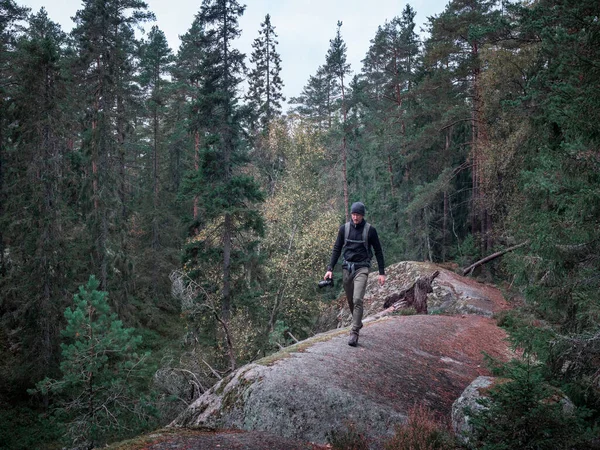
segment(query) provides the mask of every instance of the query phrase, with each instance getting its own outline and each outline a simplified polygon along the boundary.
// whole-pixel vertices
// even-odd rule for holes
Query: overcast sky
[[[271,22],[275,27],[279,43],[277,48],[282,60],[282,77],[284,84],[284,95],[288,98],[299,95],[309,76],[314,75],[318,67],[324,63],[330,40],[335,36],[337,20],[343,21],[342,36],[346,43],[348,60],[354,73],[360,72],[362,60],[379,25],[401,14],[406,4],[410,3],[416,13],[417,33],[424,26],[428,17],[440,14],[449,0],[413,0],[409,2],[387,0],[239,0],[248,7],[240,20],[242,35],[237,47],[249,57],[251,52],[251,43],[257,37],[259,28],[266,14],[271,14]],[[158,27],[164,32],[175,54],[179,46],[179,36],[188,30],[201,4],[201,0],[146,0],[150,10],[155,14]],[[60,24],[64,31],[69,32],[73,25],[72,17],[82,6],[81,0],[15,0],[19,4],[29,7],[35,13],[44,5],[51,20]]]

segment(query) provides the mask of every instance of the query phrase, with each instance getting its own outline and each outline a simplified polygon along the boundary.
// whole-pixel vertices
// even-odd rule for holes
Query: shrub
[[[514,361],[503,366],[499,374],[510,380],[496,385],[488,391],[490,396],[479,401],[485,408],[473,414],[471,421],[474,431],[471,441],[476,448],[491,450],[528,449],[544,450],[590,448],[591,436],[586,429],[583,419],[586,413],[580,409],[573,409],[559,390],[548,384],[543,375],[543,365],[525,361]]]
[[[332,450],[369,450],[369,442],[365,434],[358,429],[354,423],[348,423],[345,429],[339,430],[333,430],[327,434],[327,442],[331,445]]]
[[[416,405],[409,410],[407,423],[397,426],[393,437],[388,441],[384,445],[385,450],[442,450],[455,448],[452,437],[445,427],[437,420],[432,412],[422,405]]]

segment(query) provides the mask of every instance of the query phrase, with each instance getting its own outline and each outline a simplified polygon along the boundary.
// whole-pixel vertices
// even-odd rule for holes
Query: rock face
[[[382,439],[392,433],[395,424],[403,422],[409,409],[417,402],[449,419],[453,402],[476,377],[488,374],[483,363],[482,351],[502,360],[510,357],[505,334],[492,320],[479,316],[416,316],[389,316],[367,322],[361,333],[358,347],[352,348],[346,344],[348,330],[336,330],[320,334],[258,362],[243,367],[205,393],[170,425],[174,427],[191,427],[200,426],[266,431],[284,437],[319,443],[326,442],[328,431],[345,429],[349,421],[358,425],[373,439]]]
[[[470,421],[469,411],[475,412],[480,411],[485,407],[477,401],[486,396],[483,394],[494,384],[494,378],[486,376],[479,376],[469,385],[452,406],[452,428],[457,438],[464,444],[468,443],[469,439],[469,435],[473,430]]]
[[[470,278],[461,276],[454,272],[432,263],[405,261],[386,267],[387,280],[384,286],[379,286],[377,280],[377,272],[370,273],[364,303],[364,317],[372,316],[382,312],[386,299],[392,298],[409,286],[422,276],[429,276],[437,270],[439,274],[432,282],[433,293],[428,294],[428,314],[473,314],[489,317],[502,310],[509,308],[502,294],[496,287],[480,283]],[[336,304],[330,309],[324,312],[319,325],[319,331],[340,327],[348,326],[352,320],[346,302],[345,295],[342,293]]]

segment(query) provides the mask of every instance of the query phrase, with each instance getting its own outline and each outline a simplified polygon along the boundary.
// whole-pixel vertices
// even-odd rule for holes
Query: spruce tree
[[[6,116],[6,112],[11,101],[10,93],[6,89],[11,84],[6,82],[11,79],[11,54],[14,48],[14,43],[16,36],[17,23],[25,18],[28,9],[19,6],[12,0],[0,0],[0,78],[6,81],[0,84],[0,220],[5,218],[5,207],[6,197],[4,183],[4,176],[5,171],[4,164],[6,149],[9,143],[7,134],[9,121]],[[5,239],[3,231],[0,228],[0,277],[6,272],[5,250]]]
[[[230,368],[236,367],[235,350],[231,338],[230,322],[234,305],[233,284],[243,282],[244,267],[243,262],[249,259],[254,245],[254,233],[262,233],[262,219],[254,204],[263,200],[263,195],[254,179],[243,171],[246,149],[242,134],[243,111],[238,104],[238,88],[244,72],[244,55],[233,47],[233,41],[239,36],[238,19],[245,9],[234,0],[204,0],[197,17],[203,34],[200,42],[202,50],[200,64],[197,71],[198,96],[193,106],[193,121],[203,133],[203,146],[198,171],[191,174],[184,189],[186,195],[196,197],[201,211],[196,235],[192,237],[186,250],[188,259],[187,265],[194,268],[195,274],[205,277],[204,281],[218,286],[218,302],[210,301],[210,311],[217,319],[224,333]]]
[[[349,219],[349,195],[348,190],[347,151],[347,108],[346,89],[347,77],[351,72],[350,66],[347,62],[346,50],[347,51],[346,45],[341,36],[341,30],[342,22],[338,20],[336,35],[334,39],[330,40],[330,47],[326,56],[326,69],[339,84],[341,95],[341,115],[342,119],[341,126],[341,148],[342,170],[344,201],[344,209],[347,222]]]
[[[277,42],[275,28],[271,23],[270,15],[267,14],[259,32],[259,37],[254,40],[252,46],[253,50],[251,55],[250,62],[253,67],[249,74],[248,81],[249,86],[247,97],[248,102],[254,116],[253,119],[254,127],[258,126],[261,131],[265,131],[269,123],[281,114],[281,101],[285,100],[281,92],[283,85],[280,75],[281,67],[281,59],[276,49]]]
[[[99,274],[102,288],[106,288],[110,275],[114,280],[116,289],[111,289],[117,306],[125,301],[131,276],[128,251],[123,239],[127,213],[126,199],[128,174],[126,170],[127,144],[130,137],[130,114],[136,101],[134,78],[134,27],[147,20],[153,19],[153,14],[146,11],[148,5],[140,0],[86,0],[75,16],[76,25],[72,32],[76,47],[77,57],[75,64],[84,119],[82,132],[81,151],[89,163],[88,171],[91,182],[88,200],[90,204],[87,211],[94,249],[91,263]]]
[[[154,298],[159,298],[158,283],[161,277],[166,280],[166,274],[159,274],[160,262],[166,258],[166,253],[160,253],[168,236],[161,236],[161,228],[165,227],[167,212],[164,203],[165,199],[162,175],[164,171],[162,165],[166,158],[166,140],[164,134],[164,125],[168,100],[169,83],[164,76],[170,72],[170,68],[173,58],[164,33],[157,27],[153,26],[149,33],[147,41],[142,44],[140,67],[140,82],[146,93],[146,111],[151,124],[150,138],[151,146],[145,166],[150,168],[144,181],[149,180],[144,184],[151,193],[147,198],[151,199],[150,212],[144,222],[151,225],[150,241],[151,255],[148,255],[151,261],[151,279],[152,291]]]
[[[198,109],[202,93],[201,88],[204,81],[202,69],[204,64],[205,48],[205,26],[203,17],[197,13],[190,28],[181,38],[181,43],[173,70],[173,75],[177,93],[177,100],[175,111],[177,111],[179,120],[174,121],[172,125],[173,130],[178,136],[178,141],[184,143],[186,138],[182,135],[182,122],[185,127],[185,132],[191,134],[193,138],[193,167],[195,171],[199,171],[201,142],[204,132],[204,126],[201,115]],[[196,195],[192,201],[192,217],[194,221],[198,221],[199,211],[199,199]],[[180,173],[185,173],[185,157],[179,155],[180,147],[176,145],[174,149],[177,155],[177,161],[184,161],[182,165],[177,164],[179,173],[179,166],[183,169]],[[181,186],[181,177],[176,175],[176,185],[179,190]]]
[[[10,169],[6,178],[5,192],[8,198],[4,208],[6,216],[0,218],[0,226],[12,244],[9,253],[12,264],[0,279],[0,288],[3,292],[3,329],[23,328],[24,332],[19,334],[24,378],[40,378],[56,369],[60,313],[70,281],[67,277],[77,253],[66,244],[73,227],[72,216],[65,193],[65,181],[69,179],[69,165],[65,160],[68,137],[68,84],[61,59],[66,36],[55,23],[50,21],[43,7],[38,14],[30,16],[27,28],[17,42],[12,60],[13,66],[12,80],[14,84],[11,95],[12,106],[10,116],[14,124],[11,128],[10,139],[13,144],[5,159]]]

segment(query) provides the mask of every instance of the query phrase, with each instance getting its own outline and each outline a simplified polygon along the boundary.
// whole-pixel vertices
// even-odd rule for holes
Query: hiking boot
[[[349,339],[348,344],[349,345],[353,347],[356,347],[358,342],[358,337],[359,337],[358,333],[354,332],[352,332]]]

